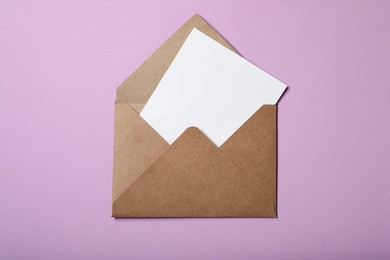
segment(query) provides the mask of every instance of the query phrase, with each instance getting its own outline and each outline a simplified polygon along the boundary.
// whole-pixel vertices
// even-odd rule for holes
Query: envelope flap
[[[276,204],[277,185],[276,181],[277,149],[276,131],[277,127],[277,105],[263,105],[254,115],[231,136],[220,148],[240,169],[250,176],[252,180],[256,182],[272,199]]]
[[[117,88],[117,98],[116,103],[125,103],[130,104],[139,114],[155,89],[180,49],[188,35],[194,27],[203,32],[229,49],[234,50],[203,18],[198,15],[195,15],[182,26],[161,46],[127,79]]]
[[[186,130],[145,172],[116,199],[113,204],[113,216],[118,217],[251,217],[275,217],[275,204],[263,191],[202,133],[195,126]]]
[[[143,173],[145,169],[151,165],[169,146],[162,137],[151,128],[129,104],[115,104],[114,137],[114,164],[113,187],[113,200],[115,200],[131,183],[135,181],[137,177]]]

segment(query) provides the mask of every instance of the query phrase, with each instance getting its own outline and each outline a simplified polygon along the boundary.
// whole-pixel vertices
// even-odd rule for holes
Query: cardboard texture
[[[218,149],[197,127],[189,127],[171,146],[138,115],[141,111],[176,55],[188,35],[194,27],[230,49],[235,51],[223,38],[198,15],[195,15],[180,28],[132,74],[117,90],[117,99],[115,104],[113,198],[112,217],[276,217],[276,105],[264,105]]]

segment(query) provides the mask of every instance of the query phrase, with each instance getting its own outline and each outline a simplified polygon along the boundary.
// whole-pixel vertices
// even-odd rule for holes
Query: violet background
[[[390,259],[390,88],[389,84],[390,54],[390,1],[158,1],[43,1],[0,0],[0,259],[386,259]],[[116,220],[110,217],[111,205],[114,100],[116,88],[161,44],[194,13],[199,13],[231,43],[243,56],[289,85],[289,89],[279,103],[278,126],[278,197],[279,219],[128,219]]]

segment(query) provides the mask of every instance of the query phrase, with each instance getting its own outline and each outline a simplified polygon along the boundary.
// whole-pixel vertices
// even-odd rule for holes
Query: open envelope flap
[[[118,217],[275,217],[275,203],[262,191],[263,190],[243,172],[197,128],[191,127],[186,130],[142,175],[113,202],[113,216]]]
[[[196,14],[191,18],[182,26],[162,45],[127,79],[118,87],[116,103],[125,103],[130,104],[139,114],[148,100],[172,62],[186,39],[194,27],[201,31],[221,44],[235,52],[235,50],[201,17]]]
[[[251,177],[272,199],[276,204],[276,198],[277,194],[276,187],[277,143],[277,105],[263,105],[255,114],[232,135],[220,148],[238,167]]]

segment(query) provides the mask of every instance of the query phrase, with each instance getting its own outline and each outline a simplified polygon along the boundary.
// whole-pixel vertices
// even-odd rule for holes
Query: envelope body
[[[229,138],[221,147],[217,147],[196,127],[189,127],[171,146],[150,126],[142,118],[139,114],[178,52],[192,29],[196,28],[231,50],[235,51],[201,16],[195,15],[181,27],[135,71],[117,90],[117,98],[115,104],[114,135],[114,156],[112,210],[112,217],[276,217],[276,189],[277,137],[276,133],[277,115],[276,105],[264,105]]]

